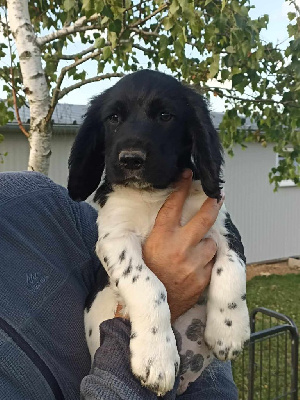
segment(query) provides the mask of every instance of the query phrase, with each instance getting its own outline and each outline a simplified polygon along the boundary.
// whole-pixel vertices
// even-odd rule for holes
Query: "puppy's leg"
[[[170,313],[167,301],[167,294],[164,286],[145,264],[142,258],[141,240],[133,233],[123,233],[119,231],[117,237],[111,234],[106,239],[99,235],[100,239],[97,244],[96,251],[103,265],[111,278],[111,285],[117,289],[129,315],[132,327],[130,346],[131,354],[131,364],[134,375],[140,379],[142,384],[161,396],[173,388],[176,375],[179,369],[179,359],[175,339],[170,322]]]
[[[229,249],[226,238],[222,237],[219,241],[219,245],[216,262],[213,268],[210,285],[208,290],[207,313],[207,322],[205,332],[205,339],[208,346],[212,349],[215,356],[221,360],[234,359],[243,348],[244,343],[249,339],[250,335],[248,309],[246,303],[246,281],[245,264],[233,249]]]

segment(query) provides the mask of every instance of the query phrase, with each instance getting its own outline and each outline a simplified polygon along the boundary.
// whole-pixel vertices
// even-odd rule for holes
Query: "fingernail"
[[[183,171],[182,176],[184,179],[187,179],[191,177],[192,175],[192,171],[189,169],[187,169]]]

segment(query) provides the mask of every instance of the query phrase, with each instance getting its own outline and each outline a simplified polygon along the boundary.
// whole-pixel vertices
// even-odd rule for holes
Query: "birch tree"
[[[300,146],[299,130],[300,122],[300,15],[297,0],[289,1],[294,7],[289,14],[288,39],[286,47],[263,42],[259,33],[268,25],[268,16],[264,15],[257,19],[251,19],[249,13],[251,6],[248,0],[156,0],[148,1],[106,0],[0,0],[2,11],[1,26],[4,40],[0,47],[0,58],[9,57],[9,62],[0,68],[0,73],[5,82],[4,88],[8,93],[8,105],[15,107],[18,122],[23,133],[28,137],[30,145],[28,169],[48,173],[51,150],[51,118],[58,101],[72,91],[85,85],[123,75],[141,68],[158,69],[169,73],[199,90],[207,97],[218,96],[225,99],[227,110],[220,127],[220,134],[224,145],[231,154],[236,143],[246,147],[248,141],[255,141],[264,146],[270,145],[284,157],[279,165],[270,172],[270,179],[277,185],[281,179],[291,179],[299,183],[297,166],[299,162]],[[18,116],[18,107],[26,103],[30,109],[30,129],[27,133]],[[80,41],[80,50],[72,54],[69,50],[74,41]],[[257,125],[257,130],[250,132],[246,128],[248,118]],[[87,73],[87,63],[96,65],[95,74]],[[287,152],[287,145],[293,150]]]

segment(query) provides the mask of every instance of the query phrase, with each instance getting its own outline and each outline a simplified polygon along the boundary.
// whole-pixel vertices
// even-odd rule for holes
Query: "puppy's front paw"
[[[204,337],[207,345],[218,359],[223,360],[235,359],[242,350],[245,342],[249,340],[250,336],[249,317],[248,310],[245,302],[238,304],[233,302],[219,307],[208,307],[207,322]]]
[[[175,339],[172,329],[166,332],[159,333],[159,328],[153,327],[149,333],[141,332],[133,332],[131,336],[130,348],[131,352],[131,366],[134,375],[141,381],[142,385],[154,392],[159,396],[161,396],[172,389],[174,385],[176,376],[178,372],[180,362]]]

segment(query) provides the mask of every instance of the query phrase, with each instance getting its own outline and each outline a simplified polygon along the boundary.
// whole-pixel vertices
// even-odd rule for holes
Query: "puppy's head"
[[[217,133],[212,124],[205,102],[199,94],[181,84],[173,78],[158,72],[146,70],[134,73],[123,78],[114,86],[92,100],[89,107],[72,149],[69,161],[70,174],[68,187],[71,198],[82,201],[95,190],[99,184],[105,166],[107,181],[112,184],[137,185],[141,187],[165,188],[178,179],[179,174],[187,167],[193,170],[195,179],[200,179],[204,190],[209,197],[220,198],[220,177],[222,161],[222,152]]]

